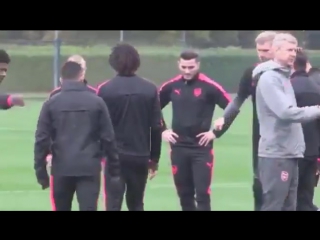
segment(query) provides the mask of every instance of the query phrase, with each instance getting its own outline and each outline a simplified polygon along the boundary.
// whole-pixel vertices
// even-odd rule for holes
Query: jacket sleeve
[[[42,170],[46,168],[46,158],[49,153],[50,153],[51,137],[52,129],[50,112],[49,107],[49,102],[47,101],[43,104],[38,120],[35,135],[34,156],[34,168],[37,172],[37,170]]]
[[[162,139],[161,135],[163,126],[162,127],[163,121],[163,117],[162,115],[160,102],[157,90],[155,88],[155,91],[153,101],[153,111],[151,119],[152,119],[151,132],[151,143],[150,156],[151,160],[157,163],[158,163],[161,155],[161,147]]]
[[[5,110],[6,110],[10,109],[13,105],[11,100],[11,96],[7,94],[0,94],[0,109]]]
[[[234,99],[227,107],[224,112],[224,116],[226,122],[229,118],[234,119],[235,119],[239,112],[241,107],[244,102],[252,93],[252,75],[253,67],[249,67],[251,68],[246,69],[241,77],[238,90],[237,95]]]
[[[320,117],[320,106],[301,107],[301,108],[293,106],[284,92],[283,88],[283,84],[276,78],[278,77],[273,76],[271,70],[269,75],[268,72],[264,73],[260,78],[257,86],[257,90],[261,95],[261,97],[269,110],[278,118],[285,121],[296,123],[300,123],[308,121],[313,120]]]
[[[161,109],[162,109],[168,105],[168,104],[171,100],[171,94],[172,88],[171,83],[164,83],[159,89],[159,97]],[[162,131],[166,130],[167,128],[164,118],[162,116]]]
[[[120,166],[118,152],[116,146],[115,135],[114,130],[107,106],[103,101],[102,99],[99,99],[101,112],[100,111],[99,128],[100,140],[102,147],[102,148],[108,160],[109,167],[108,170],[109,170],[111,175],[113,176],[117,176],[120,172]]]
[[[230,95],[225,91],[223,87],[216,83],[212,85],[210,83],[210,99],[212,103],[213,104],[217,104],[221,109],[225,109],[228,105],[230,103],[231,99]],[[213,130],[214,133],[217,138],[221,137],[227,130],[229,127],[229,125],[225,124],[222,129],[222,130],[219,131]]]

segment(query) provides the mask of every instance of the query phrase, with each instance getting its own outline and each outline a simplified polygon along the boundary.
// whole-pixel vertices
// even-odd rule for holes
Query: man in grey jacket
[[[232,123],[233,118],[235,118],[239,112],[241,107],[247,98],[251,95],[252,105],[252,156],[253,178],[253,186],[252,186],[254,201],[254,211],[260,211],[261,209],[263,197],[262,194],[262,187],[260,181],[258,177],[258,145],[260,136],[259,131],[259,125],[257,117],[256,108],[256,104],[255,89],[256,87],[253,83],[252,74],[253,70],[257,65],[261,63],[269,60],[273,58],[273,53],[271,49],[272,42],[277,33],[272,31],[264,31],[259,34],[255,40],[256,45],[256,49],[259,59],[259,63],[253,64],[245,70],[240,80],[237,95],[233,100],[227,107],[224,112],[223,117],[216,120],[214,126],[215,124],[215,130],[222,130],[227,125]]]
[[[295,37],[286,33],[282,33],[277,35],[273,41],[272,47],[274,54],[274,59],[259,65],[253,70],[253,78],[257,80],[256,97],[256,103],[258,119],[260,124],[260,138],[258,151],[259,161],[259,175],[263,191],[263,202],[262,211],[296,211],[298,176],[298,159],[304,157],[305,145],[301,122],[313,120],[320,117],[320,106],[315,106],[298,108],[292,86],[290,80],[291,67],[295,59],[298,42]]]

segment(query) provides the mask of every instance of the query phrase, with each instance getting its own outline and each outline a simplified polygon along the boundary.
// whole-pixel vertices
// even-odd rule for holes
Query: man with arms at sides
[[[78,55],[71,55],[67,60],[67,62],[75,62],[79,64],[80,64],[84,71],[84,74],[86,74],[87,66],[86,67],[86,62],[82,56]],[[93,93],[96,93],[96,89],[88,84],[88,82],[85,78],[83,81],[83,82],[87,87],[88,90]],[[50,93],[50,97],[51,97],[56,94],[60,92],[61,91],[61,87],[57,87]],[[61,78],[60,79],[61,81]]]
[[[253,70],[257,64],[246,69],[241,78],[239,85],[238,92],[236,97],[228,106],[225,110],[223,117],[215,121],[215,129],[218,130],[222,128],[226,120],[232,116],[236,116],[245,100],[251,95],[253,108],[252,133],[252,158],[254,178],[253,179],[254,211],[260,211],[262,204],[262,191],[261,184],[258,177],[258,144],[260,135],[259,134],[259,125],[256,112],[255,85],[253,84],[252,73]],[[255,40],[257,53],[259,58],[260,62],[264,62],[271,59],[272,57],[271,45],[274,38],[276,36],[276,32],[270,31],[266,31],[259,34]]]
[[[157,88],[153,83],[135,74],[140,66],[140,55],[134,47],[128,44],[117,44],[113,49],[109,57],[109,64],[118,74],[110,80],[103,83],[98,87],[97,93],[104,101],[109,109],[115,132],[121,167],[121,185],[118,193],[114,191],[110,191],[108,174],[106,174],[106,190],[107,194],[106,205],[107,210],[121,210],[124,193],[126,196],[126,202],[129,211],[144,211],[144,206],[143,199],[149,171],[150,180],[156,175],[161,151],[161,144],[162,116]],[[106,168],[109,169],[109,160],[107,157]]]
[[[226,92],[219,84],[200,72],[200,65],[199,56],[196,52],[190,51],[186,51],[181,53],[178,65],[181,74],[166,82],[160,87],[159,92],[161,108],[164,108],[170,101],[172,104],[172,129],[165,129],[162,134],[164,140],[170,143],[171,147],[171,158],[173,177],[180,200],[180,204],[183,211],[211,211],[210,188],[214,165],[213,140],[221,136],[226,128],[221,131],[213,131],[210,129],[213,115],[216,105],[225,110],[230,101],[230,97]],[[195,194],[196,198],[197,206],[195,204]]]
[[[84,74],[83,68],[78,63],[72,62],[66,62],[61,70],[62,84],[60,93],[50,98],[43,104],[38,121],[35,135],[34,160],[34,168],[38,182],[44,190],[49,187],[49,178],[46,166],[46,158],[51,146],[52,154],[52,167],[51,172],[53,196],[54,200],[54,210],[61,211],[70,211],[72,208],[72,202],[74,194],[76,192],[80,211],[96,211],[100,189],[101,165],[101,145],[103,146],[104,154],[109,158],[109,172],[113,179],[117,179],[119,175],[120,169],[118,155],[115,144],[115,138],[112,124],[108,110],[102,99],[88,91],[86,86],[83,84]]]
[[[303,131],[306,148],[303,159],[299,159],[298,165],[299,167],[299,177],[297,197],[297,211],[316,211],[317,209],[313,204],[314,192],[315,188],[314,188],[316,179],[315,178],[317,171],[317,161],[319,153],[320,139],[320,120],[316,119],[315,120],[303,123],[302,124]],[[308,77],[307,68],[308,59],[305,53],[301,51],[298,51],[293,67],[294,67],[294,72],[291,76],[291,83],[294,90],[298,108],[301,107],[320,105],[320,87]]]
[[[263,192],[263,200],[262,211],[295,211],[297,203],[298,177],[298,160],[304,157],[305,147],[305,143],[301,123],[314,120],[320,117],[320,106],[314,106],[299,108],[296,101],[294,91],[290,79],[291,69],[296,56],[296,51],[298,44],[297,39],[293,36],[287,33],[278,33],[272,43],[272,50],[274,54],[274,59],[259,65],[253,70],[253,78],[257,81],[256,96],[256,102],[257,114],[260,125],[260,136],[258,151],[259,160],[258,169]]]
[[[8,110],[9,109],[13,106],[24,106],[24,100],[22,96],[23,95],[19,95],[13,94],[14,95],[4,94],[0,94],[0,109],[4,110]],[[1,84],[7,75],[8,68],[11,61],[11,60],[8,54],[5,50],[0,49],[0,84]]]
[[[71,55],[67,60],[67,62],[75,62],[81,65],[82,68],[84,72],[85,75],[86,73],[87,67],[86,62],[82,56],[78,55]],[[96,88],[93,87],[89,85],[87,80],[85,79],[84,78],[83,83],[87,86],[87,90],[92,93],[96,94]],[[50,171],[51,165],[52,155],[50,154],[49,153],[46,159],[47,159],[47,163],[48,171]],[[50,94],[50,98],[61,91],[61,87],[56,87]],[[104,167],[104,165],[105,161],[103,159],[102,163]],[[61,77],[60,80],[61,82]],[[104,174],[103,177],[104,179]],[[105,196],[105,193],[104,194]]]

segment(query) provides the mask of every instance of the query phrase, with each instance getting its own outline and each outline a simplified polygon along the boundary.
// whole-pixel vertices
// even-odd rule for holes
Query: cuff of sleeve
[[[218,138],[221,136],[221,131],[219,131],[213,130],[213,132],[217,139]]]
[[[149,163],[153,163],[151,162],[158,164],[159,162],[159,158],[155,158],[157,157],[153,158],[151,156],[151,160],[150,158]]]
[[[161,129],[161,133],[165,131],[166,129],[167,131],[167,128],[164,124]]]
[[[10,94],[7,99],[7,104],[10,108],[12,105],[12,97]]]

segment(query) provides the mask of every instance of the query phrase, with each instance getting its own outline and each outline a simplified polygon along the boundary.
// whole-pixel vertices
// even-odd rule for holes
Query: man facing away
[[[109,57],[109,64],[118,74],[110,80],[103,83],[98,87],[97,94],[102,98],[109,109],[112,122],[114,127],[121,168],[121,185],[118,192],[114,191],[110,191],[109,182],[109,173],[106,174],[106,211],[121,210],[124,194],[125,194],[127,206],[129,211],[144,211],[144,205],[143,199],[149,171],[150,180],[156,175],[161,152],[161,142],[162,116],[157,88],[154,84],[136,74],[140,66],[140,56],[137,50],[133,46],[123,43],[114,47]],[[107,158],[105,170],[109,168],[109,159]]]
[[[67,62],[74,62],[80,64],[84,72],[84,74],[86,77],[87,65],[85,59],[80,55],[71,55],[67,60]],[[95,88],[88,84],[88,82],[85,77],[85,79],[84,78],[83,82],[86,86],[88,91],[94,94],[96,94],[96,88]],[[51,168],[51,164],[52,156],[51,154],[48,154],[47,159],[46,157],[48,170],[50,173]],[[49,96],[49,98],[57,94],[61,91],[61,86],[58,87],[52,90]],[[105,161],[103,159],[102,163],[104,167],[104,165]],[[105,197],[105,191],[103,194],[103,197]],[[102,175],[102,179],[104,179],[104,175]],[[60,83],[62,79],[60,77]],[[53,202],[52,198],[51,201],[52,202]],[[103,182],[105,181],[103,180],[102,180]],[[51,189],[50,190],[52,193]]]
[[[221,131],[215,131],[210,129],[213,115],[216,105],[225,110],[230,101],[230,97],[222,87],[216,82],[200,72],[200,66],[199,55],[193,51],[183,51],[178,61],[178,66],[181,74],[166,82],[160,87],[159,92],[161,107],[164,108],[170,101],[172,104],[172,129],[165,129],[162,134],[164,140],[170,143],[171,147],[171,157],[172,171],[178,195],[180,199],[180,204],[183,211],[211,211],[210,189],[214,165],[213,140],[221,136],[226,128]],[[195,195],[197,204],[195,204]]]
[[[320,69],[316,67],[312,66],[311,62],[309,61],[308,60],[306,70],[308,74],[310,80],[317,84],[318,87],[320,87]],[[317,172],[315,178],[315,187],[317,187],[319,181],[320,167],[320,147],[319,145],[318,161],[317,168]],[[320,211],[320,210],[314,203],[313,207],[314,211]]]
[[[254,211],[260,211],[262,204],[262,189],[260,181],[258,177],[258,145],[260,136],[259,131],[259,126],[256,109],[256,104],[255,89],[257,85],[253,84],[252,73],[253,70],[257,64],[255,64],[246,69],[241,78],[236,98],[231,102],[225,110],[223,117],[215,121],[215,127],[218,131],[224,125],[225,119],[227,124],[228,119],[233,116],[236,116],[245,100],[251,95],[252,101],[253,116],[252,127],[252,160],[254,179],[253,177],[253,181]],[[264,62],[271,59],[273,57],[271,49],[272,42],[275,36],[276,36],[276,32],[270,31],[266,31],[259,34],[255,40],[257,53],[259,58],[260,62]]]
[[[256,103],[258,119],[260,124],[260,136],[258,152],[259,160],[258,169],[263,192],[263,200],[262,211],[295,211],[297,203],[298,175],[298,160],[304,157],[305,145],[301,123],[313,120],[320,117],[320,110],[319,106],[314,106],[299,108],[297,105],[293,88],[289,78],[291,72],[291,68],[296,56],[296,51],[298,44],[296,38],[289,34],[285,33],[280,33],[275,36],[272,45],[272,50],[274,53],[274,59],[259,65],[253,70],[253,78],[257,81],[256,96]]]
[[[315,211],[318,209],[314,207],[313,202],[317,169],[317,161],[319,153],[320,139],[320,119],[315,119],[315,120],[303,123],[302,122],[303,131],[306,147],[304,154],[304,158],[299,160],[298,164],[299,168],[299,177],[297,197],[297,211]],[[291,83],[293,87],[298,107],[302,107],[320,105],[320,88],[316,83],[316,82],[310,79],[307,72],[307,67],[308,59],[305,53],[301,51],[298,51],[294,64],[294,72],[291,76]]]
[[[118,154],[116,149],[114,131],[108,110],[102,99],[88,91],[86,86],[83,84],[84,72],[80,64],[73,62],[66,62],[62,68],[61,72],[62,78],[62,86],[60,92],[47,100],[42,107],[36,128],[34,154],[34,168],[38,182],[44,190],[49,187],[49,178],[46,166],[46,158],[51,147],[52,153],[52,166],[51,173],[54,204],[54,210],[61,211],[70,211],[72,207],[72,201],[75,192],[77,195],[80,211],[96,211],[100,189],[101,163],[101,145],[103,146],[104,154],[109,158],[109,168],[108,170],[114,181],[119,175],[119,163]]]

